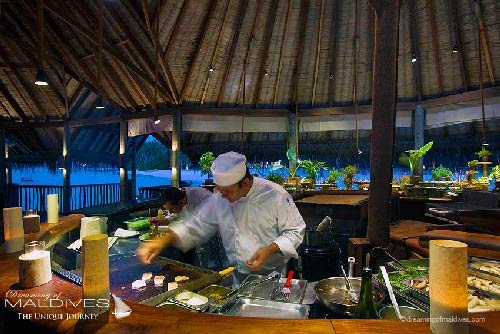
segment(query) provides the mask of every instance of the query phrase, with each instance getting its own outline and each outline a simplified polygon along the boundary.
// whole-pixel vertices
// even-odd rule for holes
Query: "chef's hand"
[[[169,232],[157,240],[145,242],[140,244],[135,253],[142,263],[146,264],[150,264],[153,259],[160,254],[163,249],[174,242],[176,236],[173,232]]]
[[[264,265],[266,261],[269,256],[280,251],[279,247],[276,243],[272,243],[271,245],[258,249],[246,263],[247,266],[250,270],[255,271],[261,269]]]

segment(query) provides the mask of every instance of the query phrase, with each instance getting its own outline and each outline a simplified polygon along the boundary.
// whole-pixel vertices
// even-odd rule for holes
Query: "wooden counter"
[[[411,334],[430,333],[429,323],[403,323],[393,320],[360,320],[312,319],[296,320],[257,318],[245,318],[204,313],[196,313],[168,310],[138,304],[126,301],[132,309],[131,315],[119,320],[111,313],[115,305],[111,302],[110,311],[99,316],[95,319],[83,319],[81,301],[82,296],[81,287],[73,284],[54,274],[51,282],[35,288],[20,289],[18,285],[18,260],[20,253],[0,254],[1,277],[0,282],[1,307],[0,318],[0,332],[12,333],[27,330],[31,333],[47,333],[51,332],[68,333],[90,333],[95,334],[114,333],[173,333],[177,334],[188,333],[216,333],[220,334],[237,333],[338,333],[406,333]],[[470,324],[470,333],[498,333],[500,329],[500,312],[491,312],[472,315],[478,321]],[[51,227],[50,230],[66,231],[75,225],[74,220],[63,221]],[[31,235],[29,239],[38,239],[47,229],[39,233]]]

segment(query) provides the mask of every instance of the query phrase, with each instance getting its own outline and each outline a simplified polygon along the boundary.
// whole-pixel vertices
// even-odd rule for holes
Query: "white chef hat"
[[[220,186],[224,187],[235,184],[242,180],[246,173],[246,158],[244,155],[231,151],[219,155],[213,162],[211,167],[211,171],[214,177],[216,184]]]

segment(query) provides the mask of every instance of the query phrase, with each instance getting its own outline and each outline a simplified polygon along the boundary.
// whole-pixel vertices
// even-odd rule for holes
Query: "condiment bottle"
[[[364,267],[362,271],[362,277],[360,293],[359,301],[357,305],[354,313],[352,318],[359,319],[379,319],[378,313],[376,308],[374,302],[372,291],[372,269],[368,267]]]

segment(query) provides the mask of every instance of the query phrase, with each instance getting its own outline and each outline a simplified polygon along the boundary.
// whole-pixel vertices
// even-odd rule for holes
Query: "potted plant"
[[[307,174],[306,179],[305,177],[305,182],[302,182],[303,184],[306,183],[309,185],[308,188],[313,188],[315,183],[316,183],[316,179],[318,171],[322,168],[326,168],[327,167],[325,162],[319,161],[310,160],[308,159],[309,160],[304,160],[301,162],[301,166]]]
[[[283,185],[283,180],[281,176],[279,174],[275,173],[269,173],[267,177],[267,181],[268,180],[280,185]]]
[[[342,176],[342,172],[336,168],[334,166],[329,172],[328,178],[327,179],[325,183],[329,184],[331,185],[327,188],[336,189],[337,187],[336,181]]]
[[[212,174],[210,169],[215,158],[214,153],[210,151],[206,151],[208,152],[203,153],[201,157],[200,156],[199,164],[201,171],[202,175],[207,175],[207,179],[205,180],[205,184],[213,184]]]
[[[290,167],[292,168],[288,168],[287,166],[281,164],[281,160],[280,160],[276,162],[272,162],[272,166],[270,170],[272,172],[280,169],[284,169],[288,172],[289,176],[287,182],[288,183],[292,184],[292,183],[301,185],[300,184],[300,178],[297,179],[296,175],[297,171],[301,166],[302,162],[297,156],[294,150],[292,149],[288,149],[286,153],[288,160],[293,164],[295,165]]]
[[[422,178],[422,176],[416,174],[416,167],[420,161],[423,156],[428,152],[433,145],[433,140],[418,149],[410,150],[405,151],[401,156],[399,160],[403,164],[408,165],[410,170],[410,182],[413,184],[417,184]]]
[[[489,156],[493,153],[487,149],[486,146],[483,145],[480,151],[474,153],[478,156],[478,157],[480,161],[485,162],[489,161]]]
[[[348,190],[352,189],[353,179],[357,171],[356,167],[353,165],[348,165],[342,169],[343,177],[342,175],[345,186],[345,188]]]
[[[500,165],[497,165],[492,168],[492,169],[489,176],[490,179],[494,179],[495,186],[494,190],[496,191],[500,191]]]
[[[470,183],[474,178],[476,173],[477,173],[476,168],[476,167],[478,164],[478,160],[472,160],[468,162],[469,171],[466,172],[466,181]]]
[[[438,181],[447,180],[449,181],[452,175],[452,173],[450,169],[446,167],[444,167],[441,163],[439,166],[432,170],[432,176],[434,180]]]

